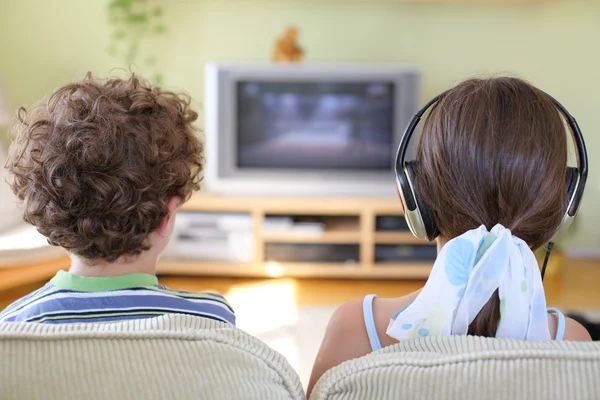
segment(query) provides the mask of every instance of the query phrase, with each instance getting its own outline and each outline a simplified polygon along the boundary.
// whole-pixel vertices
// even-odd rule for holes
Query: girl
[[[434,335],[457,335],[464,334],[525,340],[592,340],[582,325],[553,309],[547,311],[540,273],[532,251],[549,242],[561,224],[567,205],[565,185],[567,148],[564,125],[556,106],[547,95],[522,80],[511,78],[470,79],[445,93],[433,107],[425,122],[417,153],[417,160],[410,169],[420,207],[429,209],[436,231],[438,256],[425,288],[399,298],[377,298],[373,295],[343,305],[332,316],[314,366],[308,390],[309,395],[321,375],[336,365],[406,339]]]

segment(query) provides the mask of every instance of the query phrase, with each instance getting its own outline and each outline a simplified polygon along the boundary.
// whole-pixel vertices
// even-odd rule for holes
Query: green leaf
[[[148,20],[148,14],[146,13],[135,13],[137,14],[132,14],[126,17],[126,21],[129,23],[136,24],[146,23]]]
[[[166,32],[166,26],[163,24],[161,24],[154,27],[153,31],[158,34],[162,34],[162,33]]]
[[[112,0],[109,4],[109,8],[113,8],[129,9],[131,6],[131,0]]]

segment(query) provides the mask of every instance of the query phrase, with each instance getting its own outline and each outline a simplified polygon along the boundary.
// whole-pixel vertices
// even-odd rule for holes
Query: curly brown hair
[[[185,202],[199,186],[203,162],[202,147],[193,124],[198,114],[191,109],[189,96],[162,90],[133,75],[126,79],[97,80],[89,72],[83,80],[63,86],[54,92],[49,99],[30,110],[20,109],[13,130],[14,137],[6,164],[12,189],[24,206],[24,220],[35,226],[51,245],[63,247],[71,253],[89,261],[97,260],[114,261],[123,256],[136,255],[150,248],[146,240],[150,232],[156,231],[168,213],[167,201],[175,196]]]

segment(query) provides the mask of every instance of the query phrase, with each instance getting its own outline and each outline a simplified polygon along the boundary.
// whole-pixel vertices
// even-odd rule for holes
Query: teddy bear
[[[297,28],[292,26],[288,28],[284,33],[277,41],[275,46],[273,58],[275,62],[299,62],[303,60],[303,49],[298,45],[297,40],[299,32]]]

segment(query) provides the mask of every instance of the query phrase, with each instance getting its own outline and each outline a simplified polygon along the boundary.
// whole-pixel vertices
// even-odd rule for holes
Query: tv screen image
[[[394,94],[395,86],[393,82],[380,81],[358,82],[283,82],[238,81],[237,86],[237,168],[275,168],[327,170],[389,170],[392,165],[392,148],[394,141]]]

